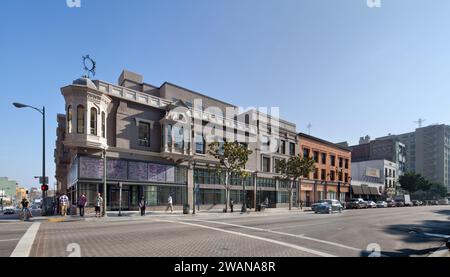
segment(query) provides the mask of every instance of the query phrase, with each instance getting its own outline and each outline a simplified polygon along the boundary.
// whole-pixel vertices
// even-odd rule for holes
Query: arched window
[[[106,117],[105,112],[102,112],[102,128],[101,126],[102,130],[102,137],[105,138],[106,138]]]
[[[90,113],[90,134],[95,135],[97,135],[97,109],[95,108],[91,108]]]
[[[73,114],[72,107],[70,104],[67,109],[67,131],[68,133],[72,133],[72,118]]]
[[[82,134],[84,134],[85,118],[85,111],[84,106],[80,105],[77,108],[77,133]]]

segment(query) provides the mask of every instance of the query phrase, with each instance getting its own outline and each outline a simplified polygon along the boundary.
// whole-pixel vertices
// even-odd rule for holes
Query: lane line
[[[23,236],[20,240],[10,257],[28,257],[30,254],[31,249],[33,245],[33,243],[38,232],[40,225],[39,221],[31,225]]]
[[[162,220],[157,220],[163,222],[174,223],[192,226],[222,232],[250,238],[267,242],[287,247],[295,249],[301,251],[309,253],[315,255],[323,257],[336,257],[336,256],[326,253],[303,247],[296,245],[275,240],[256,236],[251,235],[243,233],[233,231],[225,230],[213,227],[192,223],[178,221]]]
[[[264,232],[277,234],[280,235],[294,237],[306,240],[314,241],[319,243],[331,245],[351,250],[359,252],[363,250],[356,248],[341,244],[337,243],[309,237],[302,235],[297,235],[283,232],[275,231],[268,229],[262,229],[260,228],[247,226],[228,223],[212,221],[200,220],[193,220],[191,221],[196,221],[208,223],[219,224],[224,225],[241,228],[247,229]]]
[[[6,242],[13,241],[17,241],[21,239],[19,238],[15,238],[17,239],[8,239],[0,240],[0,242]]]

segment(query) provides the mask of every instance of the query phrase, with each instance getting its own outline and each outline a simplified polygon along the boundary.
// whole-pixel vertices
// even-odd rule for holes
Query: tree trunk
[[[292,200],[293,192],[292,194],[293,186],[293,181],[291,181],[289,192],[289,210],[293,209],[292,208]]]
[[[228,181],[229,183],[228,173],[229,175],[228,170],[225,174],[225,207],[224,212],[226,213],[228,212],[229,196],[229,188]]]

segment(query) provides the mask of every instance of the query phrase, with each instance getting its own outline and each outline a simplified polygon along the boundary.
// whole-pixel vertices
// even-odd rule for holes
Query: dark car
[[[386,201],[387,203],[387,207],[396,207],[396,205],[395,201],[391,200]]]
[[[341,213],[343,209],[343,207],[339,201],[335,200],[325,200],[325,202],[323,202],[316,206],[315,211],[315,213],[330,213],[330,214],[336,211],[337,212]]]
[[[5,208],[3,212],[3,214],[7,215],[11,214],[15,214],[15,212],[13,208]]]
[[[348,202],[347,203],[346,208],[349,209],[357,209],[366,208],[368,207],[368,203],[367,202],[360,198],[356,198],[352,199]]]
[[[404,202],[400,200],[397,200],[395,201],[396,207],[405,207],[405,202]]]
[[[413,206],[422,206],[422,202],[418,200],[413,200],[412,202]]]

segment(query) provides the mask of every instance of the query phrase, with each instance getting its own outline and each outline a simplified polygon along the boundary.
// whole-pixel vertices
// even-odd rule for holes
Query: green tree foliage
[[[289,160],[281,160],[276,166],[276,171],[281,175],[281,179],[290,182],[289,191],[289,211],[292,207],[292,201],[293,191],[294,185],[297,180],[303,176],[307,177],[312,172],[315,170],[315,161],[308,157],[303,158],[300,155],[289,157]]]
[[[208,153],[218,160],[219,164],[216,166],[216,170],[220,175],[223,171],[225,174],[225,197],[226,199],[224,212],[227,212],[229,204],[230,198],[230,188],[231,188],[229,180],[230,175],[234,173],[242,179],[249,177],[249,173],[245,170],[245,166],[249,159],[249,157],[252,153],[252,151],[248,149],[246,145],[241,144],[237,142],[213,142],[209,144]]]
[[[413,172],[408,172],[404,174],[404,175],[400,177],[399,182],[402,188],[410,193],[414,193],[420,190],[427,192],[431,192],[440,196],[444,198],[447,194],[447,188],[441,184],[431,183],[420,174]]]

